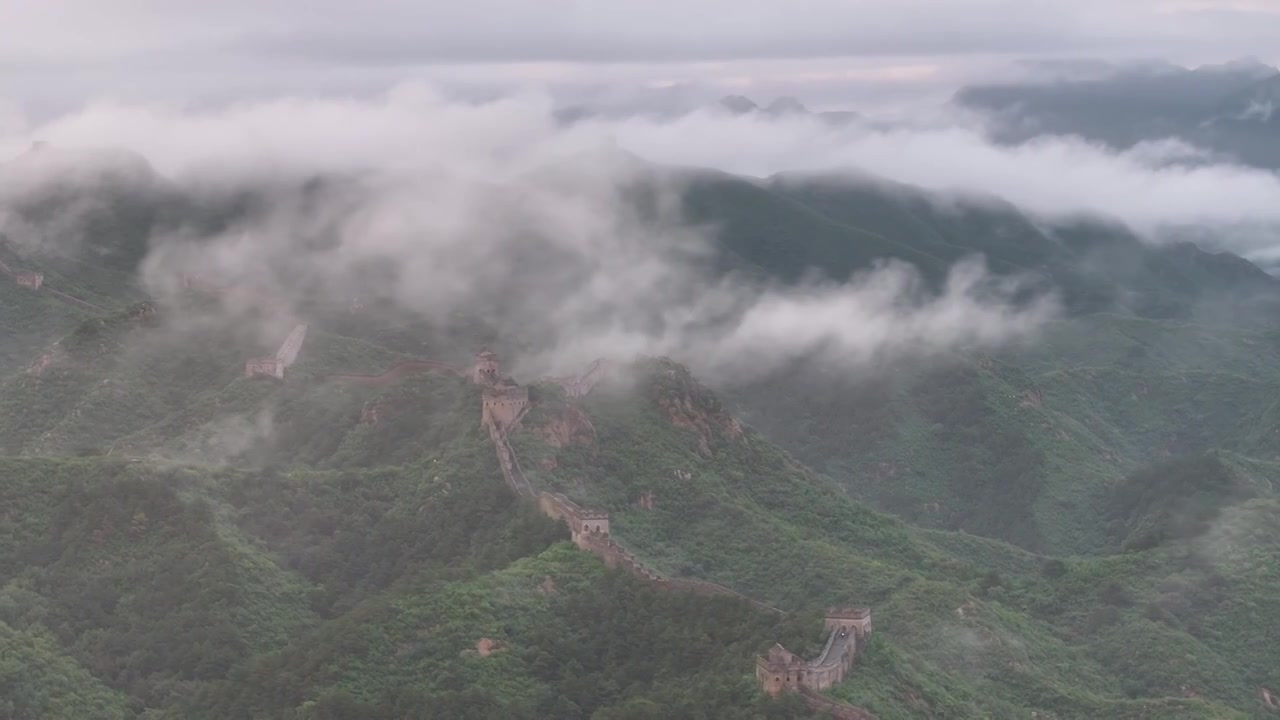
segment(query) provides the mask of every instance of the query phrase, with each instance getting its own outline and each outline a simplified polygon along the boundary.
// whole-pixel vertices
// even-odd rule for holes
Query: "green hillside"
[[[308,413],[308,432],[279,431],[263,456],[236,458],[244,471],[97,458],[9,460],[4,470],[3,621],[28,651],[91,676],[131,712],[160,717],[802,717],[800,707],[763,702],[751,679],[752,657],[776,641],[817,652],[820,608],[837,602],[874,607],[876,632],[852,679],[835,693],[883,717],[999,717],[1037,712],[1054,717],[1145,717],[1155,706],[1171,717],[1244,717],[1258,711],[1256,687],[1275,685],[1276,650],[1255,640],[1275,631],[1277,578],[1269,563],[1280,539],[1265,520],[1278,504],[1265,483],[1269,466],[1230,458],[1213,467],[1250,483],[1250,493],[1220,493],[1219,509],[1112,558],[1054,560],[971,535],[919,530],[862,506],[728,415],[716,397],[675,363],[647,360],[634,368],[634,382],[602,385],[578,406],[551,387],[535,386],[536,406],[513,441],[535,484],[609,510],[620,542],[664,573],[716,581],[795,612],[784,620],[733,601],[658,594],[559,541],[565,531],[508,494],[477,418],[478,393],[459,378],[420,376],[400,387],[398,417],[348,430],[365,399],[387,397],[376,387],[364,394],[301,376],[221,406],[227,412],[325,399],[346,412]],[[1150,476],[1135,475],[1112,528],[1127,538],[1180,504],[1150,499]],[[92,684],[70,694],[51,677],[40,680],[40,701],[65,716],[96,692]],[[1187,661],[1171,665],[1130,654],[1139,646],[1151,659],[1175,653]],[[217,411],[186,426],[188,435],[223,418]],[[170,444],[166,431],[131,435],[136,451],[147,437]],[[250,388],[251,382],[234,378],[220,396]],[[374,451],[401,448],[407,436],[417,439],[400,457]]]
[[[1033,284],[1062,293],[1065,315],[1022,344],[854,371],[808,360],[712,391],[672,359],[626,359],[584,398],[568,398],[558,385],[530,383],[531,407],[509,439],[532,485],[609,512],[613,540],[665,576],[713,581],[788,612],[781,617],[735,599],[665,593],[574,548],[565,529],[508,489],[480,415],[482,390],[455,372],[379,376],[400,361],[425,358],[464,365],[478,346],[493,341],[514,362],[554,341],[535,334],[496,337],[484,319],[459,314],[436,326],[373,302],[357,312],[342,298],[298,303],[310,329],[301,354],[282,379],[244,377],[244,360],[272,353],[290,325],[221,313],[212,299],[190,292],[143,313],[132,277],[154,218],[116,225],[93,245],[110,259],[91,271],[64,257],[14,250],[7,264],[43,269],[50,284],[98,305],[94,312],[9,284],[0,408],[0,718],[558,718],[602,720],[811,717],[797,697],[768,700],[753,681],[754,658],[777,641],[809,658],[822,650],[821,610],[830,604],[870,606],[875,628],[849,679],[829,693],[883,718],[1267,718],[1261,691],[1280,687],[1280,548],[1277,438],[1276,281],[1242,260],[1183,247],[1150,248],[1102,222],[1055,228],[985,199],[946,208],[910,188],[782,177],[761,183],[699,172],[682,175],[689,218],[718,230],[717,271],[794,284],[816,269],[838,280],[888,257],[915,263],[933,283],[957,260],[981,252],[996,273],[1032,273]]]

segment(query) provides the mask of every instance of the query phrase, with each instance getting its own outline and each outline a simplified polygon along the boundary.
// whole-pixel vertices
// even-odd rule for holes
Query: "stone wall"
[[[602,358],[591,362],[580,374],[569,376],[544,378],[543,382],[552,383],[560,386],[569,398],[579,398],[588,394],[612,369],[614,365]]]
[[[43,290],[56,299],[75,304],[94,311],[105,312],[105,308],[44,286],[45,278],[42,272],[25,271],[21,272],[17,271],[4,262],[0,260],[0,273],[11,277],[16,285],[37,291]]]
[[[305,340],[308,328],[307,324],[303,323],[295,326],[277,351],[276,358],[282,368],[287,368],[295,362]]]
[[[283,379],[284,368],[274,356],[266,357],[252,358],[246,361],[244,369],[244,376],[247,378],[258,377],[270,377],[278,379]]]
[[[781,614],[786,614],[779,609],[745,596],[722,585],[694,578],[669,578],[643,564],[610,536],[608,515],[606,511],[580,507],[562,494],[543,492],[538,495],[539,507],[543,513],[553,518],[563,520],[569,526],[573,542],[581,549],[598,556],[607,567],[622,569],[664,590],[688,592],[706,596],[731,596],[745,601],[757,608]]]
[[[763,691],[772,695],[784,692],[798,692],[804,695],[810,707],[830,712],[836,717],[864,720],[874,717],[865,710],[827,699],[819,694],[844,680],[852,669],[857,656],[862,650],[866,634],[870,632],[870,611],[865,608],[838,607],[828,609],[824,618],[824,628],[830,631],[825,647],[816,659],[807,662],[776,643],[765,655],[757,657],[756,670],[757,681]]]
[[[827,699],[818,693],[842,681],[851,669],[865,637],[870,631],[870,611],[864,608],[830,608],[824,620],[824,626],[831,631],[827,644],[817,660],[808,663],[778,645],[757,660],[757,678],[763,690],[772,694],[788,691],[800,692],[809,706],[841,720],[874,720],[874,716],[862,709]],[[545,515],[566,522],[576,547],[597,556],[608,568],[623,570],[659,589],[739,598],[758,608],[784,614],[781,610],[744,596],[724,586],[693,578],[668,578],[647,566],[611,538],[608,511],[580,506],[559,493],[541,492],[536,495],[538,507]],[[515,453],[506,436],[506,430],[514,425],[528,408],[528,391],[499,375],[496,355],[486,351],[479,354],[470,374],[473,381],[485,387],[482,405],[482,423],[489,431],[506,482],[519,494],[534,498],[533,489],[521,470]],[[578,397],[593,386],[603,372],[598,362],[577,378],[560,381],[569,397]]]
[[[563,520],[569,527],[575,543],[577,543],[579,536],[593,533],[605,536],[609,536],[609,516],[606,511],[582,508],[562,494],[543,492],[538,497],[539,507],[543,513],[553,518]]]
[[[487,423],[487,429],[493,442],[503,476],[510,488],[520,496],[534,498],[534,493],[532,487],[520,467],[514,450],[510,445],[504,431],[493,423]]]

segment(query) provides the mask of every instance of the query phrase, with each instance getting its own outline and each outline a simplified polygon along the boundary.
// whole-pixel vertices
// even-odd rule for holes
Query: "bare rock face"
[[[585,412],[580,408],[573,406],[567,406],[551,414],[551,418],[539,428],[539,433],[545,442],[552,447],[561,448],[576,444],[585,445],[593,445],[596,440],[596,434],[594,428]]]
[[[498,641],[488,638],[480,638],[475,645],[475,649],[478,655],[485,657],[505,649],[503,645]]]
[[[696,406],[689,394],[677,397],[663,397],[658,399],[658,404],[672,423],[676,426],[693,431],[698,437],[698,451],[705,457],[712,456],[711,443],[718,435],[735,441],[741,440],[744,436],[741,426],[732,416],[722,410],[709,410]]]
[[[643,492],[636,502],[637,507],[647,510],[653,510],[655,506],[656,498],[655,494],[652,492]]]
[[[1044,401],[1043,392],[1038,388],[1030,388],[1022,392],[1019,397],[1021,407],[1039,409],[1043,407]]]
[[[392,418],[397,411],[403,409],[406,405],[406,401],[398,398],[382,398],[368,401],[362,406],[360,423],[377,425]]]
[[[44,353],[31,364],[27,369],[28,374],[38,377],[44,374],[46,369],[64,359],[64,354],[56,348]]]

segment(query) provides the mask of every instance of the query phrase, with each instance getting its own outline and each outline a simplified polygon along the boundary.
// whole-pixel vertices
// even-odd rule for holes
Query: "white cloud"
[[[927,354],[962,345],[994,345],[1030,332],[1053,311],[1052,301],[1013,307],[1009,288],[997,287],[977,266],[961,266],[940,295],[929,295],[907,267],[889,266],[843,283],[785,288],[733,278],[717,279],[701,270],[709,237],[681,221],[677,201],[679,182],[659,182],[650,216],[643,220],[622,194],[643,167],[599,149],[615,137],[643,145],[664,141],[685,160],[739,144],[745,155],[764,165],[806,155],[804,139],[815,127],[758,124],[702,116],[670,127],[589,123],[566,131],[550,122],[548,102],[540,96],[519,96],[479,105],[453,104],[421,86],[405,86],[377,101],[285,99],[206,112],[107,103],[0,141],[0,149],[12,151],[37,136],[55,146],[121,146],[144,154],[183,190],[196,196],[252,184],[271,202],[245,223],[194,243],[181,232],[160,241],[144,268],[152,288],[165,288],[181,270],[198,270],[268,284],[285,297],[306,284],[339,299],[370,290],[360,272],[381,267],[379,285],[401,305],[436,320],[462,309],[496,320],[500,330],[542,343],[545,353],[530,352],[525,364],[537,370],[559,369],[600,354],[664,353],[725,374],[764,371],[771,362],[818,354],[852,369],[902,353]],[[284,182],[317,172],[354,173],[351,183],[301,194]]]
[[[1271,3],[1259,1],[1173,3],[1168,0],[761,0],[612,0],[608,2],[501,0],[372,0],[356,5],[335,0],[226,0],[214,3],[192,0],[105,2],[98,0],[0,0],[0,64],[8,93],[40,111],[103,96],[220,102],[278,92],[369,93],[410,78],[508,89],[526,82],[613,87],[677,78],[724,90],[737,78],[755,87],[772,87],[782,80],[846,102],[872,99],[884,88],[921,86],[924,66],[942,68],[928,84],[954,87],[963,73],[989,75],[977,58],[1054,57],[1085,54],[1109,58],[1162,57],[1195,64],[1248,54],[1279,63]]]
[[[742,174],[765,176],[780,172],[824,169],[861,171],[939,191],[997,195],[1032,212],[1050,214],[1085,212],[1111,215],[1147,232],[1166,224],[1280,223],[1280,178],[1275,173],[1227,164],[1172,163],[1200,154],[1193,148],[1176,142],[1151,142],[1121,153],[1076,138],[1046,137],[1012,148],[988,142],[978,131],[953,126],[883,130],[865,127],[834,128],[806,118],[773,120],[750,117],[729,118],[703,111],[669,123],[637,118],[612,127],[621,145],[654,160],[715,167]]]

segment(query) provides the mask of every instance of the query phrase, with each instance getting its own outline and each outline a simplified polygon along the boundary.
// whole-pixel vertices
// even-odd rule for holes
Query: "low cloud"
[[[831,127],[809,118],[727,118],[712,112],[700,112],[667,123],[640,119],[619,123],[615,132],[621,145],[653,160],[714,167],[755,176],[815,169],[860,171],[947,193],[996,195],[1032,212],[1047,215],[1090,213],[1112,216],[1151,236],[1166,226],[1241,223],[1280,224],[1280,175],[1212,160],[1203,151],[1173,140],[1151,141],[1122,153],[1077,138],[1047,137],[1009,148],[987,141],[978,130],[953,126],[914,128]]]
[[[1082,213],[1112,215],[1153,236],[1167,223],[1238,229],[1280,223],[1280,180],[1273,174],[1225,164],[1182,144],[1156,141],[1122,154],[1077,140],[1053,138],[1011,148],[990,144],[977,131],[954,126],[888,129],[857,124],[833,126],[804,116],[772,119],[702,111],[674,119],[636,118],[557,125],[548,98],[530,93],[472,105],[449,101],[426,87],[410,85],[374,101],[289,98],[206,111],[104,103],[0,140],[0,152],[16,154],[35,138],[56,147],[120,147],[142,154],[185,203],[224,206],[248,188],[258,200],[217,230],[192,223],[165,226],[143,266],[145,282],[161,293],[179,273],[193,269],[269,288],[289,302],[300,302],[302,288],[338,301],[381,295],[429,320],[443,321],[460,311],[497,321],[497,331],[521,338],[529,372],[558,371],[596,355],[650,352],[672,355],[709,370],[742,374],[815,354],[854,368],[902,354],[931,354],[966,345],[993,346],[1027,334],[1055,312],[1051,297],[1029,302],[1016,281],[996,281],[975,261],[957,266],[941,289],[927,289],[910,267],[888,264],[842,282],[811,282],[792,287],[710,271],[715,232],[689,225],[681,215],[682,173],[633,159],[715,168],[756,176],[815,169],[865,172],[953,194],[1000,196],[1046,217]],[[1257,230],[1249,238],[1251,251],[1267,252]]]

